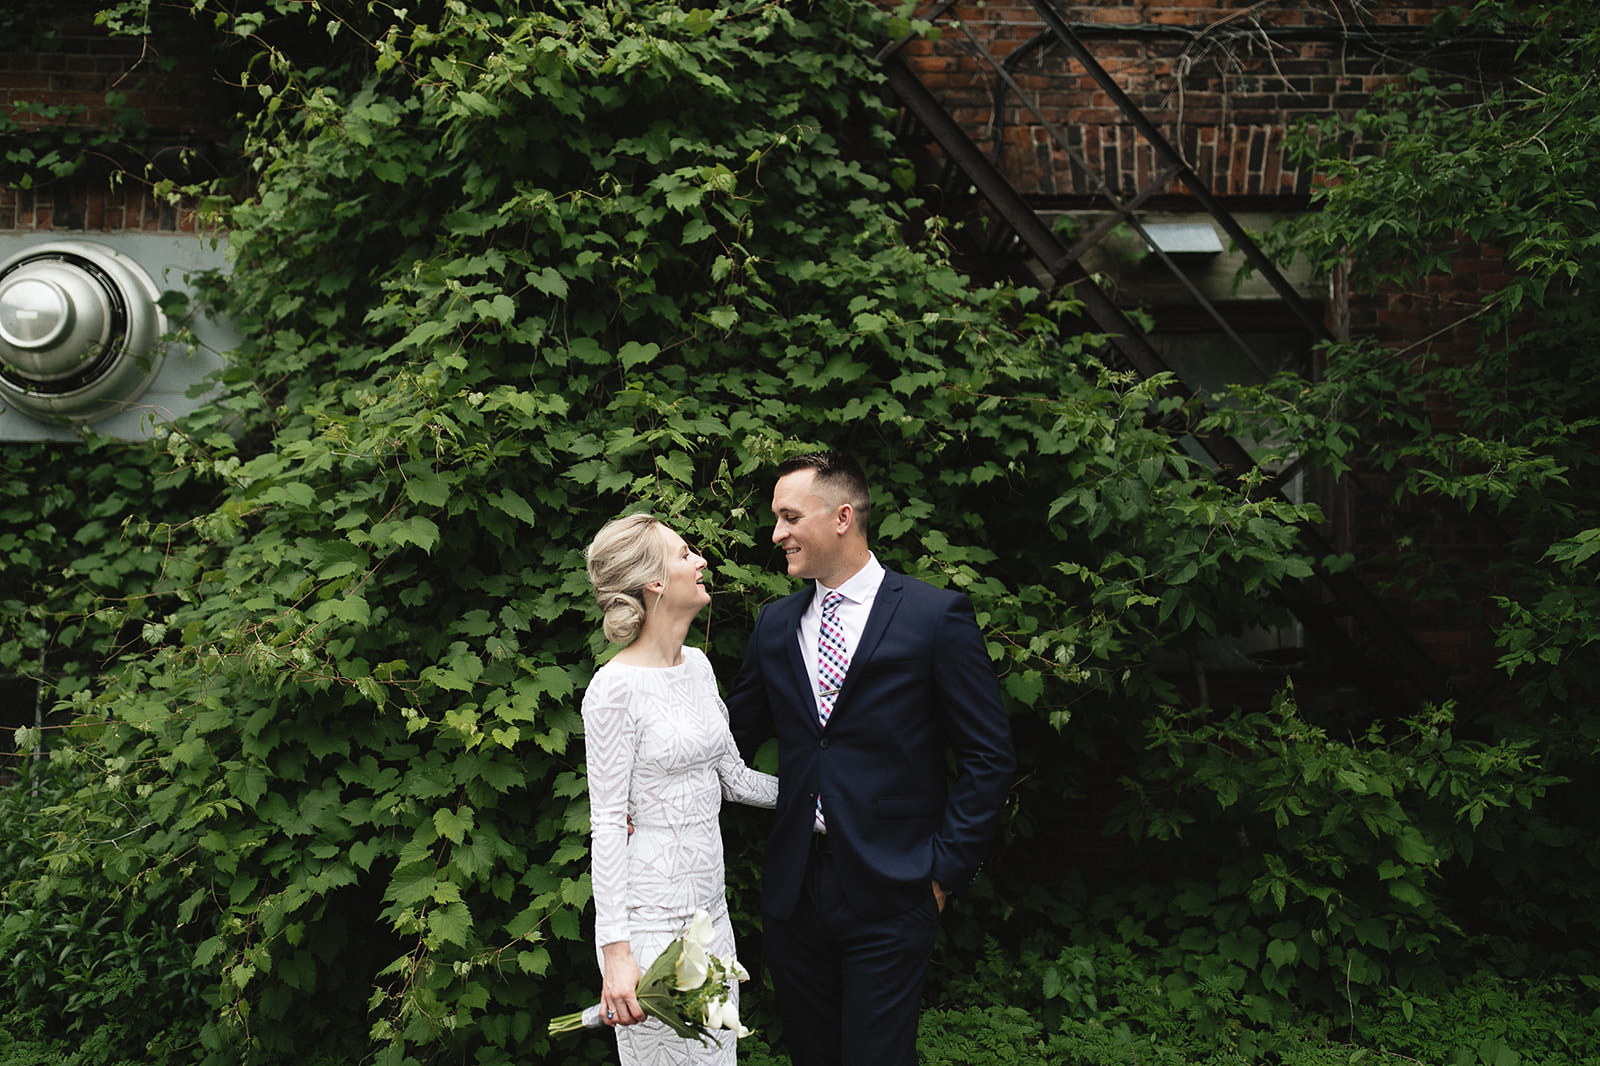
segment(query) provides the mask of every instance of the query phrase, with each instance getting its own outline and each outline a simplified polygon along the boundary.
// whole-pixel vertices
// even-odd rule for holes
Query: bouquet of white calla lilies
[[[729,1030],[742,1037],[751,1033],[740,1021],[731,993],[736,983],[749,980],[749,972],[734,958],[723,959],[710,953],[708,949],[712,933],[711,918],[705,910],[697,911],[682,934],[665,948],[640,978],[635,995],[645,1015],[659,1019],[681,1037],[718,1042],[710,1030]],[[584,1011],[560,1016],[549,1021],[548,1032],[552,1035],[603,1026],[601,1005],[596,1005]]]

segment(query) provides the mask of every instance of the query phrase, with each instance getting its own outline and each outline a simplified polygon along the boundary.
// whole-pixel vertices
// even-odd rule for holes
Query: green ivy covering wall
[[[1262,621],[1264,592],[1309,568],[1293,551],[1293,523],[1315,512],[1222,490],[1149,419],[1159,388],[1106,370],[1095,338],[1058,329],[1070,307],[1026,289],[977,287],[950,265],[940,221],[914,216],[866,58],[894,27],[872,4],[735,2],[342,4],[126,0],[106,20],[159,42],[166,19],[201,19],[237,72],[249,189],[210,189],[234,264],[210,295],[247,338],[225,373],[226,398],[145,443],[6,446],[0,459],[0,664],[12,692],[42,692],[49,719],[16,734],[0,939],[12,959],[10,1018],[155,1061],[457,1063],[597,1060],[602,1041],[549,1045],[545,1019],[589,1003],[598,985],[586,927],[588,822],[577,702],[602,648],[580,553],[602,522],[631,507],[659,512],[711,557],[716,602],[694,634],[729,681],[755,610],[788,587],[767,545],[768,470],[789,453],[831,444],[853,448],[876,477],[876,549],[889,565],[971,593],[1026,754],[1004,841],[949,937],[952,959],[1113,918],[1085,913],[1080,895],[1097,840],[1171,841],[1196,817],[1213,840],[1239,800],[1222,766],[1250,750],[1251,796],[1288,788],[1271,756],[1310,728],[1284,700],[1276,717],[1238,720],[1222,738],[1148,665],[1151,654]],[[1365,811],[1373,783],[1482,758],[1484,811],[1533,803],[1552,782],[1516,745],[1450,740],[1443,710],[1398,768],[1341,737],[1305,740],[1338,764],[1335,777],[1307,772],[1261,830],[1271,842],[1230,859],[1220,882],[1200,849],[1178,864],[1151,850],[1123,869],[1193,879],[1194,948],[1167,985],[1183,1010],[1205,979],[1260,997],[1253,1018],[1283,1018],[1294,995],[1383,986],[1395,969],[1349,970],[1376,922],[1443,923],[1429,888],[1463,819],[1434,787],[1374,810],[1360,856],[1387,872],[1336,913],[1318,909],[1362,874],[1332,861],[1309,872],[1282,865],[1348,845],[1349,827],[1311,823],[1315,804]],[[759,953],[749,895],[760,820],[732,818],[732,890],[741,936]],[[1041,994],[1070,1006],[1081,985],[1056,970]],[[1218,916],[1262,927],[1280,924],[1241,943]]]

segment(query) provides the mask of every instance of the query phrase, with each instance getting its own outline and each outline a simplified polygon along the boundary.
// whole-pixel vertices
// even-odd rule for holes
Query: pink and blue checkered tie
[[[845,648],[843,629],[836,615],[844,596],[836,591],[824,595],[819,633],[817,667],[818,683],[818,711],[820,724],[825,727],[831,715],[836,697],[842,685],[849,666],[848,654]]]
[[[843,629],[836,615],[845,596],[837,592],[828,592],[823,599],[818,645],[817,669],[818,685],[818,714],[821,727],[826,727],[833,710],[835,701],[849,667],[849,658],[845,646]],[[826,831],[826,824],[822,811],[822,800],[819,792],[816,805],[815,826],[816,831]]]

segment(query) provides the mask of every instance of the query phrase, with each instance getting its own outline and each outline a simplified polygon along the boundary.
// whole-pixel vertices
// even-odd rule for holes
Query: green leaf
[[[456,844],[461,844],[465,838],[465,834],[472,828],[473,816],[470,808],[464,808],[460,811],[441,809],[435,812],[433,819],[434,826],[439,835]]]
[[[227,780],[230,791],[247,806],[254,806],[267,791],[267,776],[264,768],[256,764],[250,764],[228,771]]]
[[[538,519],[531,505],[520,495],[510,490],[503,490],[486,497],[488,503],[500,511],[530,527],[537,527]]]
[[[537,271],[530,271],[527,275],[527,280],[535,289],[544,294],[563,301],[568,297],[569,289],[567,280],[553,267],[545,267]]]
[[[694,479],[694,469],[692,461],[686,454],[679,452],[673,452],[658,455],[655,460],[657,468],[675,481],[686,486],[692,486]]]
[[[413,544],[429,552],[438,544],[440,537],[439,527],[431,520],[423,516],[416,516],[408,519],[388,524],[387,531],[390,538],[395,545]]]
[[[1396,848],[1401,858],[1407,862],[1421,864],[1429,864],[1437,862],[1440,857],[1438,851],[1422,837],[1419,831],[1409,826],[1396,840]]]
[[[1036,670],[1007,673],[1004,678],[1004,685],[1006,693],[1023,706],[1030,707],[1036,706],[1044,692],[1044,679],[1042,673]]]
[[[405,483],[405,491],[408,498],[416,502],[435,507],[442,507],[450,498],[450,488],[443,479],[433,473],[423,473],[409,477]]]
[[[367,553],[355,545],[345,541],[319,541],[314,548],[314,571],[319,579],[325,581],[365,571],[370,564]]]
[[[471,913],[465,903],[457,901],[435,909],[429,912],[427,922],[432,941],[437,944],[449,943],[464,947],[470,943],[473,923]]]
[[[617,356],[625,370],[630,370],[653,361],[661,352],[660,346],[652,342],[643,344],[633,341],[628,341],[618,351]]]

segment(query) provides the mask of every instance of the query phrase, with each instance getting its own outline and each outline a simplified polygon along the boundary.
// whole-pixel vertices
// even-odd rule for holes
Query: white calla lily
[[[701,945],[686,939],[674,969],[674,985],[677,990],[684,991],[699,988],[706,980],[709,970],[709,957]]]
[[[703,951],[709,949],[713,933],[713,927],[711,917],[705,909],[697,909],[687,926],[683,935],[686,944],[692,943],[698,945]]]
[[[680,990],[691,990],[699,987],[705,982],[710,966],[709,946],[713,933],[712,921],[707,911],[698,908],[681,936],[682,950],[675,968],[675,987]]]
[[[731,1030],[741,1036],[748,1035],[748,1031],[744,1029],[738,1016],[737,1008],[729,999],[720,999],[707,1004],[706,1023],[709,1028]]]

